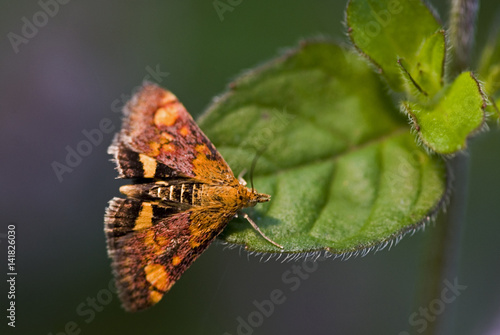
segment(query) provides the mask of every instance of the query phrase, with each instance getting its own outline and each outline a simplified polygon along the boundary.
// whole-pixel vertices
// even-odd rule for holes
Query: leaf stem
[[[450,31],[450,40],[452,47],[452,51],[453,55],[452,60],[452,74],[457,74],[465,70],[469,67],[473,48],[474,47],[476,23],[479,6],[479,0],[451,0]]]
[[[447,213],[440,217],[434,230],[427,235],[428,238],[423,258],[423,269],[419,283],[420,288],[417,292],[417,300],[416,311],[421,312],[420,308],[429,309],[432,301],[436,299],[440,301],[446,281],[453,282],[457,277],[460,248],[465,221],[468,187],[469,160],[467,152],[457,155],[448,162],[450,171],[454,177],[453,188]],[[450,70],[453,77],[465,70],[470,66],[471,55],[474,44],[475,25],[479,6],[479,0],[451,0],[450,33],[450,39],[453,55]],[[429,320],[426,329],[421,331],[422,334],[432,335],[439,334],[449,334],[453,333],[452,325],[456,307],[456,299],[454,303],[446,304],[444,310],[438,315],[433,315],[433,319]]]
[[[454,177],[453,190],[446,213],[439,217],[435,228],[428,232],[423,259],[422,268],[417,295],[415,310],[419,314],[422,309],[432,310],[436,306],[430,306],[434,300],[441,300],[443,291],[446,286],[446,282],[452,282],[457,278],[460,249],[465,222],[468,187],[469,157],[464,152],[456,156],[448,162],[449,168]],[[453,303],[446,303],[443,311],[437,315],[432,315],[433,319],[428,322],[427,327],[422,333],[427,335],[442,334],[450,334],[454,333],[452,329],[457,302],[456,298]]]

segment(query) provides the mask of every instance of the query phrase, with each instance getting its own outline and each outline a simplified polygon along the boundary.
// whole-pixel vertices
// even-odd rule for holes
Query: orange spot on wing
[[[203,154],[209,154],[210,152],[208,148],[205,144],[200,144],[196,145],[196,148],[195,148],[198,153]]]
[[[157,127],[166,126],[168,127],[174,125],[177,120],[179,116],[178,111],[178,104],[176,103],[172,103],[158,109],[155,113],[154,118],[154,122]]]
[[[172,93],[169,91],[164,91],[162,96],[160,102],[161,105],[165,105],[176,101],[178,100],[176,96]]]
[[[183,126],[179,131],[181,135],[185,137],[190,134],[189,128],[187,126]]]
[[[156,238],[157,244],[160,248],[163,254],[165,248],[166,248],[169,243],[169,241],[165,237],[161,235],[157,235]]]
[[[162,132],[160,136],[161,137],[160,140],[162,143],[167,143],[171,142],[174,138],[172,135],[166,132]]]
[[[134,230],[140,230],[148,228],[152,226],[152,222],[153,212],[152,206],[150,203],[144,202],[142,205],[141,210],[135,222]]]
[[[151,150],[151,155],[155,157],[159,155],[160,151],[160,143],[152,141],[152,142],[149,143],[149,146]]]
[[[178,256],[174,256],[172,259],[172,265],[176,266],[176,265],[180,264],[181,260],[182,259]]]
[[[169,285],[169,281],[168,274],[164,266],[160,264],[149,264],[144,268],[146,280],[155,288],[160,291],[165,292]]]
[[[175,151],[176,148],[174,144],[170,143],[166,144],[163,144],[162,147],[162,151],[165,152],[171,152]]]
[[[144,237],[144,242],[150,249],[152,253],[158,255],[158,256],[162,255],[165,251],[166,246],[168,245],[168,241],[164,238],[160,236],[155,236],[155,232],[152,230],[148,230],[150,231],[147,231]]]
[[[157,303],[162,299],[163,295],[163,294],[157,291],[153,290],[152,289],[149,293],[149,300],[152,304],[156,304]]]
[[[142,165],[144,172],[144,177],[147,178],[152,178],[154,177],[157,165],[156,160],[148,156],[143,154],[139,154],[139,159],[143,166]]]

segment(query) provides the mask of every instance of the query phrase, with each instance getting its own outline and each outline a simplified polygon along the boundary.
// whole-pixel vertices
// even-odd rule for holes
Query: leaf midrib
[[[290,167],[282,168],[278,171],[270,171],[272,172],[258,174],[256,177],[267,177],[280,174],[286,172],[293,171],[301,168],[306,165],[312,165],[324,163],[328,161],[335,161],[342,156],[352,153],[358,150],[361,150],[371,145],[377,144],[385,140],[390,138],[395,137],[409,130],[408,126],[401,126],[396,128],[392,131],[382,136],[376,137],[371,138],[364,142],[358,145],[347,147],[347,149],[333,155],[334,156],[329,155],[325,157],[320,157],[312,161],[302,163],[291,166]],[[218,148],[225,148],[238,149],[239,146],[226,145],[222,145]],[[263,158],[267,158],[263,154]],[[243,148],[242,150],[247,150]]]

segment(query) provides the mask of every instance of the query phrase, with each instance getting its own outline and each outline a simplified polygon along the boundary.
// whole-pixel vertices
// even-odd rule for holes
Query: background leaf
[[[452,154],[457,151],[465,149],[467,144],[467,138],[482,127],[485,117],[483,109],[486,105],[485,101],[480,89],[479,83],[470,72],[464,72],[455,79],[438,102],[431,106],[427,106],[414,102],[403,102],[403,108],[414,121],[420,139],[430,148],[434,151],[441,154]]]
[[[398,91],[404,91],[406,87],[397,60],[402,59],[412,67],[408,70],[411,74],[414,69],[421,67],[426,71],[420,74],[426,78],[418,78],[428,89],[433,91],[442,85],[441,78],[436,77],[437,73],[442,74],[445,48],[440,25],[427,6],[420,0],[407,0],[403,1],[385,0],[352,0],[348,3],[346,14],[349,36],[359,50],[363,52],[379,69],[380,73],[384,76],[393,90]],[[436,72],[436,65],[441,68]]]
[[[500,30],[497,22],[485,47],[482,52],[478,67],[478,73],[479,77],[483,83],[484,89],[490,100],[491,105],[487,109],[488,114],[493,117],[496,121],[500,120],[500,112],[497,101],[500,99]]]
[[[256,190],[272,195],[271,202],[258,205],[249,212],[268,237],[285,246],[287,252],[301,252],[325,249],[337,253],[360,250],[397,237],[425,222],[437,211],[446,192],[446,171],[444,163],[439,157],[429,156],[415,144],[404,116],[399,113],[386,93],[379,78],[366,63],[354,54],[330,43],[304,43],[301,48],[252,72],[245,74],[231,85],[231,91],[215,101],[198,122],[231,166],[235,174],[249,168],[258,150],[266,148],[258,162],[254,174]],[[280,251],[261,237],[244,220],[233,220],[221,236],[225,241],[245,245],[248,249],[263,252]]]

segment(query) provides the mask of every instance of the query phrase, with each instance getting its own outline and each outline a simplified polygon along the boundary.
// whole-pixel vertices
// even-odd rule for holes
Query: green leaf
[[[431,98],[435,95],[442,89],[443,85],[445,50],[446,48],[444,31],[440,30],[427,39],[425,41],[417,52],[414,63],[409,65],[405,59],[399,59],[399,63],[403,69],[402,74],[407,86],[406,91],[411,92],[413,96],[417,96],[422,95],[427,98]]]
[[[444,94],[439,101],[431,106],[427,106],[414,102],[402,102],[404,111],[413,119],[419,137],[424,144],[435,152],[442,154],[452,154],[467,147],[467,138],[479,130],[483,126],[485,119],[484,110],[486,103],[481,91],[480,85],[470,72],[464,72],[458,76],[452,84],[445,90]]]
[[[256,190],[272,195],[271,201],[249,209],[248,213],[267,236],[285,247],[284,252],[302,252],[320,250],[341,253],[365,249],[393,239],[424,224],[441,206],[447,187],[445,166],[441,158],[429,155],[416,144],[405,117],[395,108],[380,79],[358,56],[334,44],[316,42],[302,44],[301,48],[241,77],[232,84],[230,92],[217,99],[200,120],[199,124],[237,174],[250,167],[257,151],[265,149],[257,162],[253,177]],[[280,252],[280,250],[265,240],[243,219],[232,220],[220,237],[224,240],[260,252]]]
[[[500,99],[500,35],[498,27],[494,30],[482,53],[478,68],[478,74],[483,84],[484,89],[489,98],[493,105],[488,106],[487,113],[494,118],[496,121],[500,121],[500,112],[498,107],[499,105],[493,101]]]
[[[374,64],[385,78],[393,90],[414,93],[412,88],[408,89],[407,82],[401,74],[401,69],[397,62],[400,58],[410,65],[406,70],[406,75],[410,74],[414,77],[410,84],[416,83],[431,96],[441,89],[445,54],[445,46],[444,33],[436,19],[424,3],[420,0],[349,0],[346,17],[349,35],[356,47],[366,55]]]

